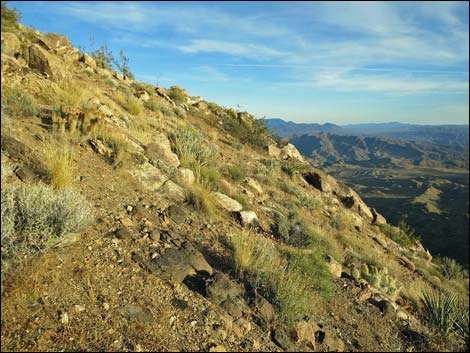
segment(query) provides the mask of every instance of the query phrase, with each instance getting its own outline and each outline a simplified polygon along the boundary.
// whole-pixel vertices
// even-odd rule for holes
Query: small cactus
[[[382,278],[380,274],[374,274],[372,277],[372,282],[371,284],[376,287],[378,288],[380,287]]]
[[[361,278],[361,274],[359,270],[357,268],[353,268],[352,270],[352,274],[351,272],[353,278],[357,280]]]
[[[389,278],[388,274],[384,274],[383,278],[382,279],[382,286],[385,287],[389,286],[390,282],[390,278]]]
[[[388,268],[386,267],[385,266],[382,270],[383,274],[388,275]]]
[[[366,263],[363,263],[361,266],[361,270],[362,274],[368,275],[370,274],[369,269],[369,268]]]

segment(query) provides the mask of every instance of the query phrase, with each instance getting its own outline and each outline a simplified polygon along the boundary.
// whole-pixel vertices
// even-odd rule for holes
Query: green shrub
[[[274,159],[261,159],[260,161],[264,166],[266,168],[263,168],[259,171],[263,174],[267,175],[271,175],[273,171],[280,167],[279,161],[278,161]]]
[[[379,226],[381,231],[391,239],[397,243],[403,246],[407,247],[415,244],[415,240],[420,240],[420,239],[406,222],[402,219],[399,223],[399,230],[397,230],[388,224],[382,224]]]
[[[154,112],[161,112],[161,106],[157,101],[153,99],[149,99],[148,101],[144,102],[144,107]]]
[[[173,143],[175,152],[180,159],[181,163],[184,167],[189,167],[194,166],[195,163],[200,166],[209,165],[215,162],[218,156],[218,149],[213,145],[208,144],[197,132],[189,128],[180,128],[175,130],[171,136]]]
[[[436,257],[434,262],[440,265],[440,271],[447,279],[454,280],[458,280],[468,278],[468,272],[455,260],[451,258],[447,257],[440,258]]]
[[[271,229],[274,235],[283,240],[288,244],[295,246],[302,247],[307,247],[312,244],[311,231],[300,218],[299,214],[296,212],[289,212],[287,217],[283,215],[278,213],[275,215],[275,219]]]
[[[241,194],[235,194],[237,195],[233,195],[232,198],[239,202],[243,207],[243,210],[249,210],[249,205],[245,197]]]
[[[311,211],[317,210],[322,206],[321,199],[314,197],[312,197],[308,195],[301,192],[297,192],[299,193],[296,193],[297,198],[296,203],[297,207],[303,207],[308,210]]]
[[[247,123],[240,119],[235,116],[228,116],[224,121],[224,130],[228,132],[239,140],[242,144],[249,144],[253,146],[253,147],[262,148],[264,147],[267,139],[268,134],[268,130],[263,119],[253,119],[251,123]]]
[[[308,167],[308,166],[296,160],[288,160],[281,163],[281,170],[285,173],[291,177],[300,173],[303,173]]]
[[[300,252],[295,249],[284,249],[283,252],[286,256],[288,260],[288,268],[295,272],[302,274],[308,282],[308,286],[320,294],[320,296],[326,299],[332,296],[333,288],[332,277],[324,257],[322,253],[314,250],[311,252]]]
[[[227,171],[232,180],[239,183],[243,181],[244,180],[246,176],[246,172],[244,168],[242,166],[236,165],[232,165],[234,166],[229,166],[227,169]]]
[[[308,276],[299,271],[297,273],[295,265],[288,266],[286,260],[277,250],[272,242],[245,229],[233,235],[230,239],[230,241],[234,249],[234,259],[238,275],[249,283],[264,296],[274,303],[279,310],[281,318],[285,320],[288,324],[292,324],[301,319],[306,315],[310,315],[314,306],[316,297],[315,289],[311,287]]]
[[[1,1],[1,31],[7,31],[15,28],[21,16],[15,8],[11,9],[10,10],[7,6],[8,1]]]
[[[34,185],[23,185],[1,188],[1,229],[2,257],[2,273],[18,263],[26,256],[34,255],[47,249],[67,233],[79,231],[91,221],[92,207],[82,195],[73,189],[67,188],[56,191],[50,187],[42,184]]]
[[[2,115],[6,115],[10,117],[23,117],[34,116],[38,114],[38,108],[35,99],[29,94],[19,87],[17,86],[10,87],[8,86],[4,86],[1,91],[1,95]]]
[[[172,86],[168,91],[168,96],[178,105],[186,102],[186,95],[185,91],[181,88],[177,86]]]

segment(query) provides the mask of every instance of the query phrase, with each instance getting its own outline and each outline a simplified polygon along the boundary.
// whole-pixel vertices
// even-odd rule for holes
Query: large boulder
[[[89,54],[85,53],[80,57],[79,61],[84,63],[88,66],[93,68],[94,70],[97,66],[96,62]]]
[[[158,134],[152,139],[155,141],[151,143],[145,147],[146,153],[152,164],[159,166],[160,163],[169,168],[177,168],[180,164],[179,158],[176,154],[172,152],[170,143],[166,135],[162,134]]]
[[[281,149],[273,145],[269,145],[267,146],[268,154],[271,157],[277,158],[279,157],[281,153]]]
[[[21,43],[17,36],[13,33],[9,32],[1,32],[1,45],[2,53],[4,53],[11,56],[15,56],[19,53],[21,52]]]
[[[146,162],[140,166],[136,169],[130,171],[131,174],[146,188],[151,191],[157,191],[168,179],[168,177],[156,167]]]
[[[304,159],[300,153],[294,145],[290,143],[287,144],[287,145],[282,148],[280,156],[283,159],[294,159],[299,161],[304,162]]]
[[[247,178],[246,181],[247,184],[259,194],[262,194],[263,192],[263,190],[261,186],[255,179],[251,178]]]
[[[333,177],[318,169],[315,169],[304,175],[304,179],[311,185],[317,189],[323,192],[331,192],[337,189],[338,185],[336,181]]]
[[[373,215],[370,209],[362,200],[357,193],[352,190],[353,189],[348,188],[346,195],[340,193],[338,196],[343,204],[344,206],[357,212],[361,216],[371,221],[374,219]]]
[[[386,224],[387,222],[384,216],[379,213],[375,208],[370,208],[372,215],[373,219],[372,224],[380,225],[382,224]]]
[[[192,185],[195,181],[195,176],[192,170],[187,168],[183,168],[181,167],[179,168],[178,168],[175,174],[175,180],[182,185]]]
[[[240,211],[235,213],[237,218],[243,226],[260,227],[259,218],[258,220],[257,214],[253,211]]]
[[[159,190],[165,197],[175,202],[180,202],[184,200],[185,198],[185,193],[183,188],[177,184],[170,180],[167,180]]]
[[[34,44],[24,49],[23,56],[25,60],[28,67],[32,70],[41,74],[45,74],[49,77],[53,77],[53,71],[49,55],[46,50],[45,50],[37,44]]]
[[[330,272],[333,276],[338,278],[341,277],[342,271],[342,265],[338,262],[331,256],[330,255],[326,255],[325,258],[327,262],[328,266]]]
[[[66,36],[54,33],[47,33],[41,37],[40,42],[47,50],[58,52],[62,52],[68,49],[69,49],[73,48],[70,42]]]
[[[216,201],[226,210],[230,212],[237,212],[242,210],[243,206],[237,201],[224,194],[218,192],[214,192],[213,194]]]

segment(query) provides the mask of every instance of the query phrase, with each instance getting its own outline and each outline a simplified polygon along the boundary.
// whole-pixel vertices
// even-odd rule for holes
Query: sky
[[[9,6],[18,8],[22,23],[42,31],[65,34],[75,46],[89,50],[106,44],[117,57],[121,48],[129,59],[129,66],[138,80],[166,87],[178,84],[190,94],[224,106],[248,111],[257,117],[280,118],[297,122],[348,124],[353,123],[376,123],[393,121],[421,124],[469,124],[469,2],[191,2],[31,2],[11,1]]]

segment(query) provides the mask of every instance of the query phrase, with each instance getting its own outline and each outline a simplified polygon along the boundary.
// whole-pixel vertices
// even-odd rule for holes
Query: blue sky
[[[104,43],[117,55],[121,48],[130,59],[131,70],[139,80],[168,87],[174,85],[182,86],[192,95],[198,95],[224,106],[246,110],[258,117],[277,117],[298,122],[334,123],[338,124],[395,121],[423,124],[468,124],[469,108],[469,7],[467,2],[176,2],[13,2],[9,5],[16,7],[22,15],[21,22],[44,32],[55,32],[67,35],[75,46],[90,47],[90,37],[94,37],[95,49]]]

